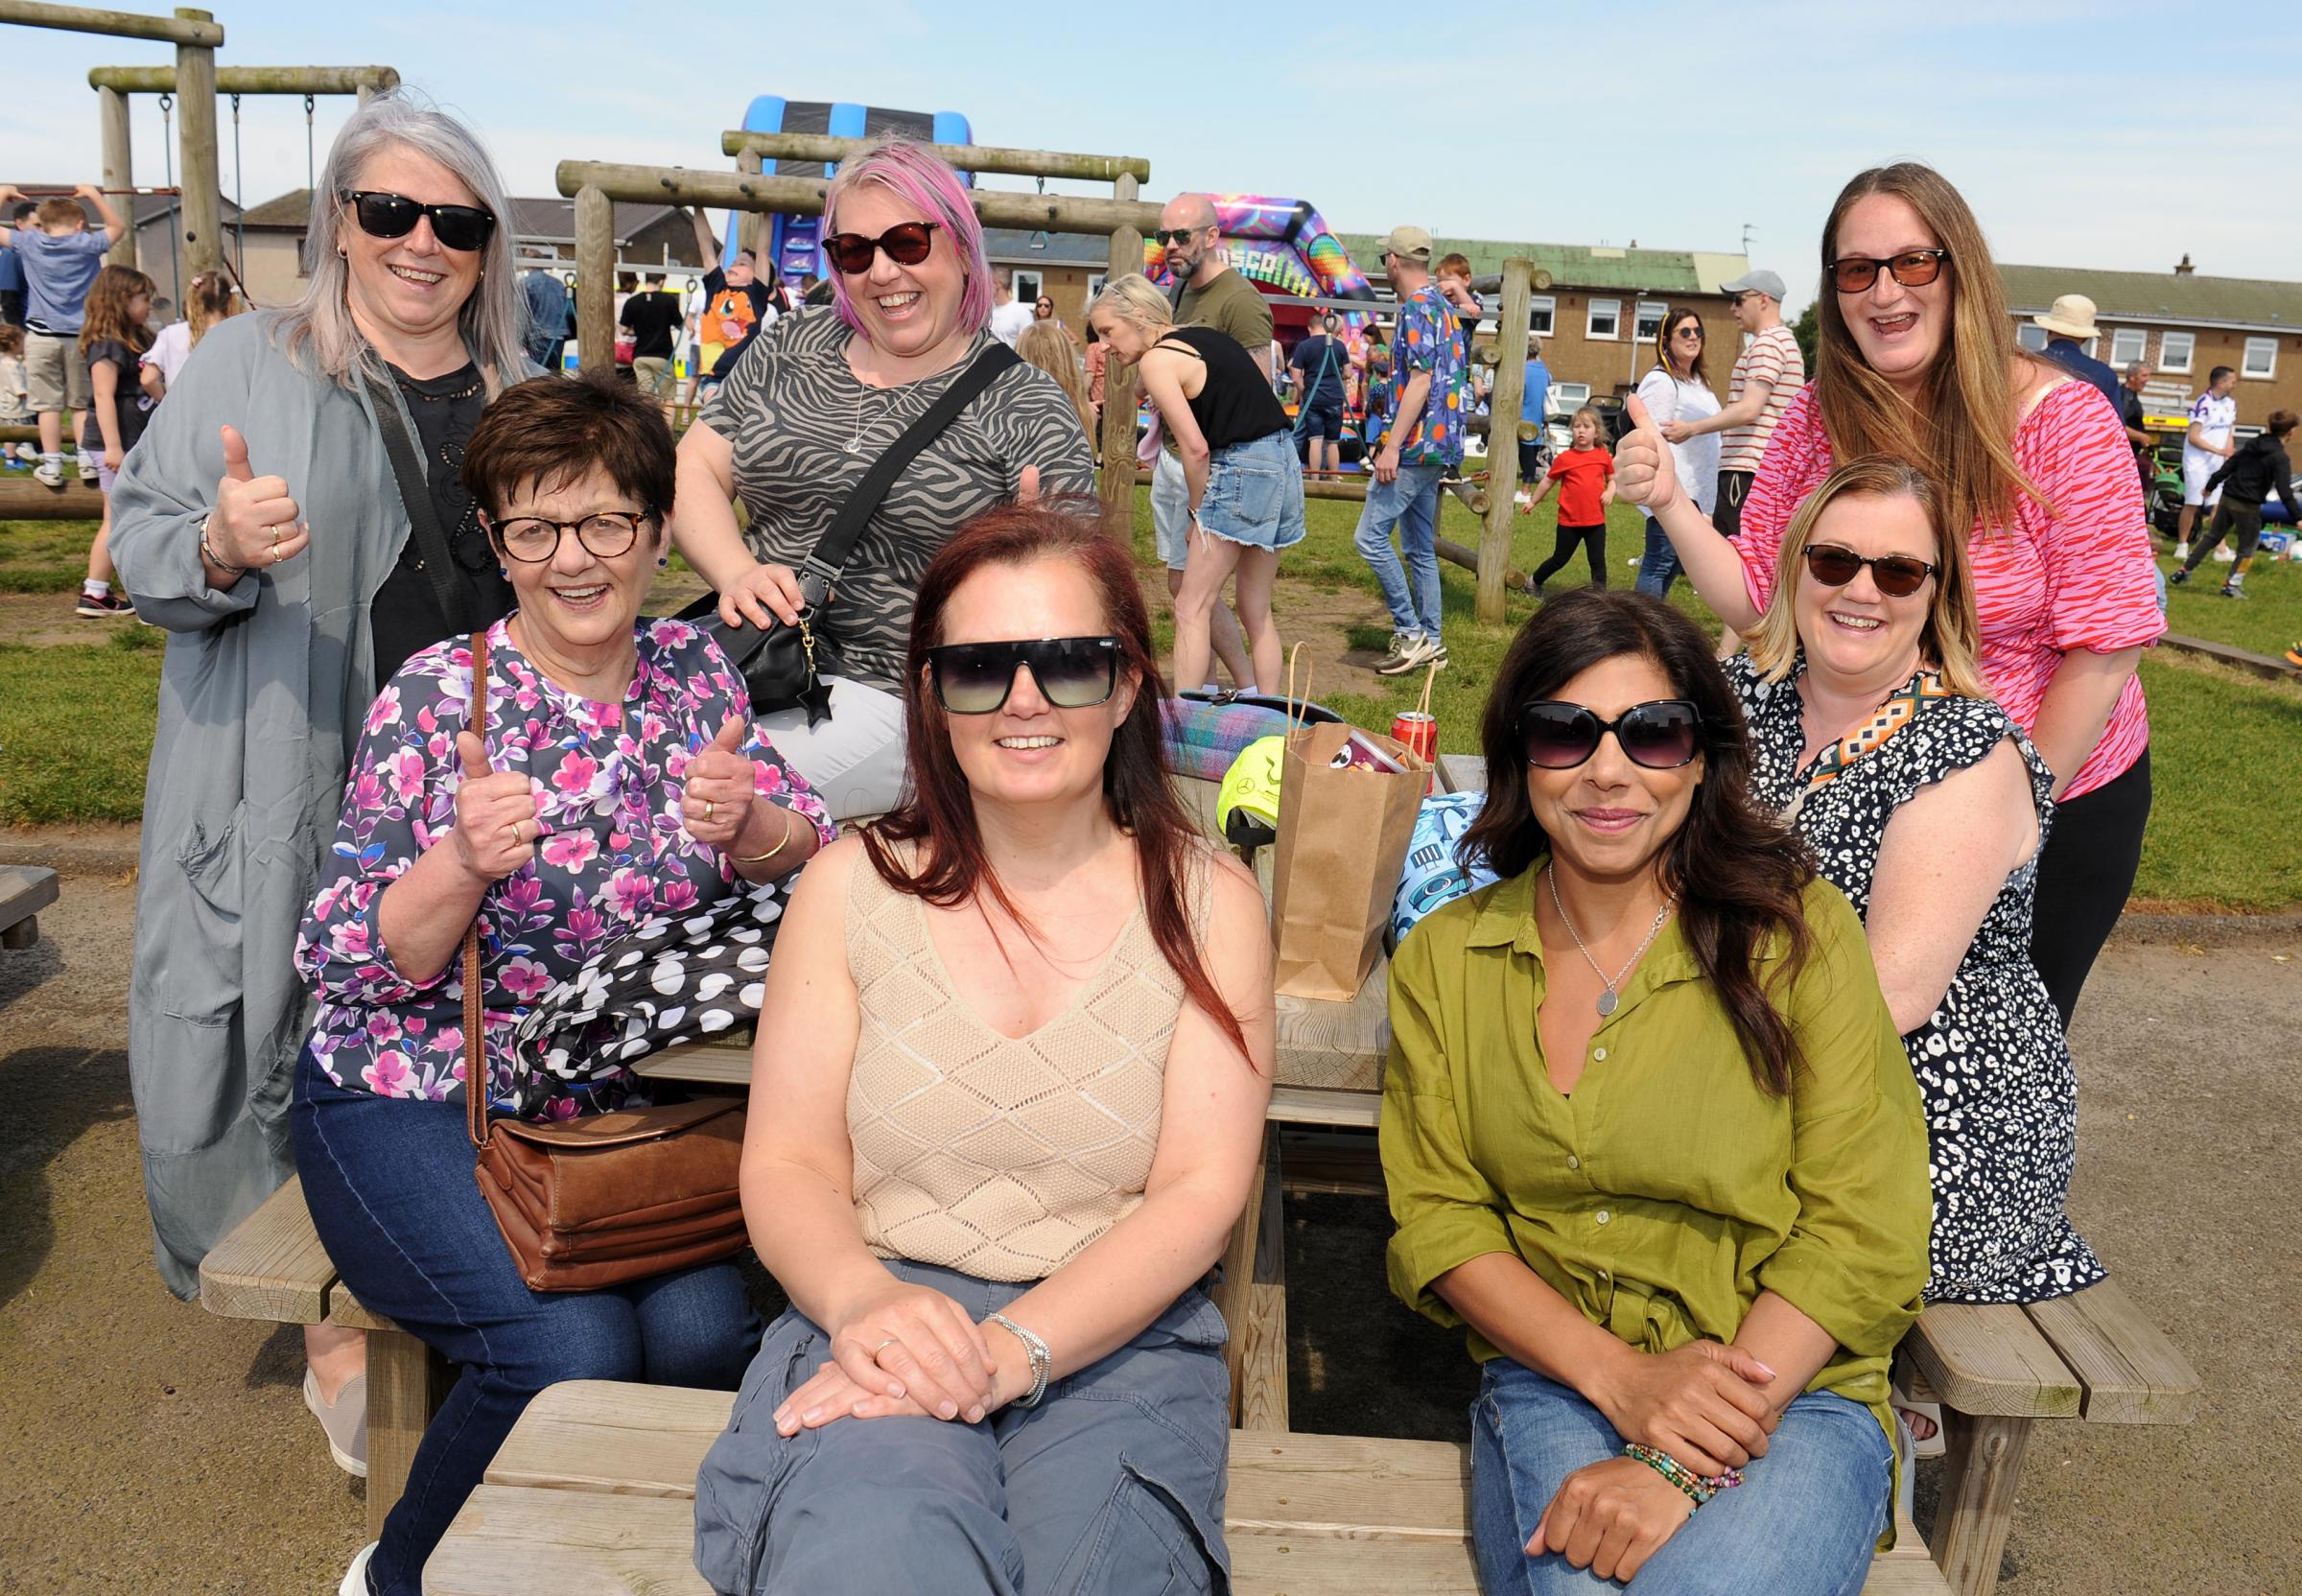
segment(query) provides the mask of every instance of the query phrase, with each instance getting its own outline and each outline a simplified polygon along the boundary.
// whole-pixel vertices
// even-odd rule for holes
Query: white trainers
[[[1399,675],[1411,671],[1443,655],[1443,649],[1425,635],[1416,634],[1401,648],[1395,641],[1394,653],[1375,667],[1376,673],[1386,675]]]
[[[2212,556],[2214,562],[2221,564],[2234,564],[2237,558],[2235,551],[2228,544],[2217,546]]]
[[[1387,674],[1404,667],[1404,663],[1421,642],[1420,634],[1396,630],[1391,636],[1388,651],[1374,669],[1378,672]]]
[[[365,1403],[365,1373],[355,1376],[345,1382],[333,1404],[321,1401],[316,1374],[307,1367],[303,1386],[303,1396],[306,1406],[321,1423],[333,1460],[344,1471],[356,1477],[366,1478],[368,1471],[365,1457],[366,1423]]]
[[[379,1543],[370,1541],[357,1553],[340,1585],[338,1596],[371,1596],[371,1588],[367,1580],[367,1566]]]
[[[2173,551],[2172,557],[2177,561],[2187,560],[2190,552],[2190,544],[2186,541],[2178,541]]]
[[[60,461],[43,457],[34,470],[35,480],[42,485],[52,489],[61,490],[64,482]]]

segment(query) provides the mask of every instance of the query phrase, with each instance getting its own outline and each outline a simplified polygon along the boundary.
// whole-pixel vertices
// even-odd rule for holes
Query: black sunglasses
[[[598,559],[609,559],[626,552],[637,540],[639,529],[650,518],[627,512],[596,512],[576,522],[557,522],[543,518],[526,517],[507,519],[496,527],[497,539],[508,556],[524,563],[538,563],[554,558],[563,535],[573,530],[583,547]]]
[[[385,191],[341,191],[340,201],[352,205],[360,229],[371,236],[384,239],[402,238],[412,231],[420,218],[430,218],[435,237],[443,247],[471,252],[485,247],[495,228],[498,219],[484,208],[452,204],[423,204],[406,196]]]
[[[928,259],[938,223],[928,222],[907,222],[894,225],[875,239],[852,232],[835,233],[823,241],[824,251],[842,273],[856,274],[870,270],[876,251],[883,250],[894,264],[912,267]]]
[[[1942,264],[1950,258],[1948,249],[1933,248],[1907,251],[1889,258],[1842,257],[1831,262],[1829,270],[1834,286],[1839,293],[1852,293],[1866,292],[1873,286],[1882,268],[1888,270],[1896,283],[1909,288],[1929,285],[1938,277]]]
[[[1163,247],[1182,244],[1194,237],[1204,229],[1199,227],[1187,227],[1160,230],[1155,230],[1149,237]]]
[[[1520,713],[1518,724],[1528,763],[1546,769],[1570,769],[1586,763],[1596,752],[1604,736],[1612,731],[1625,756],[1641,766],[1657,769],[1677,768],[1691,763],[1700,751],[1701,713],[1695,704],[1686,700],[1665,699],[1634,705],[1611,721],[1602,720],[1588,708],[1569,702],[1547,700],[1529,703]]]
[[[1846,585],[1864,566],[1870,568],[1877,590],[1890,597],[1900,598],[1914,595],[1938,567],[1914,557],[1896,555],[1865,557],[1844,547],[1832,545],[1809,545],[1803,552],[1809,572],[1818,580],[1833,588]]]
[[[1115,690],[1120,643],[1115,635],[948,645],[928,649],[928,659],[938,700],[949,714],[982,715],[998,712],[1008,701],[1019,665],[1027,666],[1042,696],[1056,709],[1080,709],[1107,702]]]

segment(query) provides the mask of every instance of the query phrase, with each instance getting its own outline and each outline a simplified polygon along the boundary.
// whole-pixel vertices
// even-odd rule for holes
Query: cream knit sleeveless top
[[[1184,985],[1157,948],[1139,904],[1101,966],[1065,1010],[1027,1037],[1011,1039],[982,1021],[958,991],[928,935],[923,903],[890,888],[864,858],[852,872],[846,936],[850,972],[858,992],[861,1023],[846,1103],[855,1159],[854,1195],[864,1239],[876,1255],[940,1265],[997,1281],[1037,1280],[1062,1266],[1139,1205],[1159,1135],[1164,1062],[1184,998]],[[1203,926],[1210,870],[1195,849],[1186,876],[1194,925]]]

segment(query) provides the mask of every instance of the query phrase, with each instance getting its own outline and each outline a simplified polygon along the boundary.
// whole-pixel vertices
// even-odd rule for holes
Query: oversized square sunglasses
[[[1040,694],[1052,706],[1063,709],[1088,708],[1107,701],[1115,690],[1120,644],[1114,635],[947,645],[928,649],[930,676],[939,701],[948,714],[983,715],[997,712],[1007,702],[1020,666],[1028,666]]]
[[[1545,700],[1531,702],[1520,711],[1518,724],[1524,755],[1530,765],[1547,769],[1570,769],[1582,765],[1594,756],[1606,733],[1613,733],[1624,755],[1637,765],[1656,769],[1678,768],[1691,763],[1700,751],[1701,714],[1698,706],[1688,700],[1665,699],[1633,705],[1612,720],[1603,720],[1589,708],[1567,701]]]

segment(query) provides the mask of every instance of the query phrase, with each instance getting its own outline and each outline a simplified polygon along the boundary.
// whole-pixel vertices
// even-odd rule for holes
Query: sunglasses
[[[1950,253],[1946,249],[1933,248],[1907,251],[1889,258],[1843,257],[1830,263],[1829,270],[1834,288],[1840,293],[1856,293],[1872,288],[1882,268],[1888,270],[1896,283],[1906,287],[1919,287],[1935,282]]]
[[[1691,337],[1699,340],[1704,337],[1703,331],[1699,325],[1687,324],[1674,330],[1673,337]]]
[[[442,246],[460,251],[476,251],[486,246],[498,223],[495,215],[482,208],[451,204],[425,204],[393,192],[341,190],[339,201],[352,205],[358,224],[364,233],[380,239],[395,239],[411,234],[420,218],[430,218],[435,239]]]
[[[563,534],[573,530],[583,547],[598,559],[611,559],[631,549],[646,517],[625,512],[598,512],[575,522],[556,522],[543,518],[524,517],[505,521],[497,527],[497,538],[509,557],[525,563],[539,563],[555,557]]]
[[[1203,229],[1194,227],[1158,230],[1149,235],[1153,242],[1164,247],[1183,244],[1196,236]]]
[[[848,274],[857,274],[871,270],[876,251],[883,251],[894,264],[913,267],[926,260],[930,252],[933,233],[939,224],[931,222],[907,222],[892,226],[875,239],[852,232],[836,233],[823,240],[823,248],[838,270]]]
[[[1019,665],[1028,666],[1039,692],[1053,708],[1083,709],[1106,702],[1115,691],[1120,642],[1114,635],[947,645],[927,650],[931,677],[939,702],[949,714],[982,715],[998,712],[1009,699]]]
[[[1691,763],[1700,751],[1701,713],[1695,704],[1686,700],[1665,699],[1634,705],[1611,721],[1601,720],[1591,710],[1572,702],[1544,700],[1528,704],[1520,713],[1518,725],[1528,763],[1544,769],[1571,769],[1586,763],[1596,752],[1604,736],[1612,731],[1624,755],[1636,764],[1653,769],[1678,768]]]
[[[1833,588],[1844,586],[1866,566],[1871,570],[1874,583],[1882,595],[1896,598],[1912,597],[1938,569],[1936,565],[1908,556],[1863,557],[1845,547],[1830,545],[1809,545],[1803,552],[1809,573],[1819,581]]]

